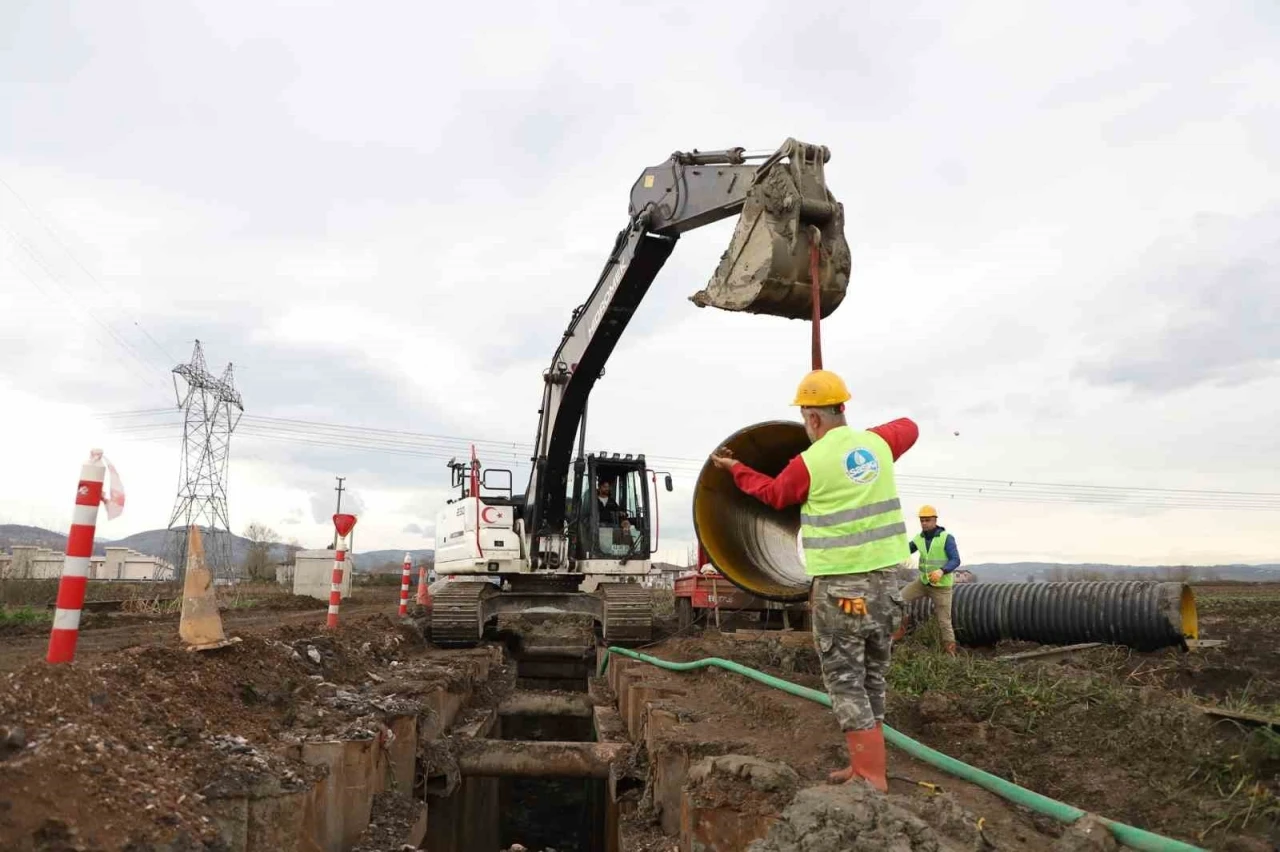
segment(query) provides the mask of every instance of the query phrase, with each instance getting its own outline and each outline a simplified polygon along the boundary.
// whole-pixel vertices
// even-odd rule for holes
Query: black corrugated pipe
[[[954,588],[952,614],[958,642],[976,647],[1010,639],[1052,644],[1104,642],[1146,649],[1185,645],[1185,638],[1197,638],[1195,599],[1190,587],[1180,583],[1120,581],[1114,582],[996,583],[958,583]],[[800,513],[798,505],[776,511],[737,489],[730,474],[707,461],[699,475],[693,498],[694,531],[712,563],[736,586],[759,597],[782,602],[801,602],[808,597],[810,582],[799,545]],[[740,460],[765,474],[778,475],[792,458],[810,445],[802,423],[787,421],[770,421],[743,427],[721,442]],[[928,599],[910,605],[911,622],[922,623],[932,610]],[[904,586],[916,573],[910,570],[899,572]]]
[[[1001,640],[1031,641],[1052,646],[1091,642],[1124,645],[1143,651],[1173,646],[1186,647],[1186,640],[1198,638],[1198,622],[1194,594],[1190,586],[1176,582],[1136,581],[1013,583],[966,583],[953,586],[952,620],[958,643],[970,646],[992,645]],[[933,613],[928,599],[921,599],[908,606],[911,623],[917,627]]]

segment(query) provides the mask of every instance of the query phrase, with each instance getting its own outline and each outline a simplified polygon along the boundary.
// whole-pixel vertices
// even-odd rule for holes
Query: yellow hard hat
[[[814,370],[807,374],[800,383],[792,405],[804,407],[821,407],[837,405],[848,401],[851,396],[843,380],[833,372],[822,370]]]
[[[918,513],[918,517],[923,518],[937,518],[937,510],[931,505],[926,504],[919,509]]]

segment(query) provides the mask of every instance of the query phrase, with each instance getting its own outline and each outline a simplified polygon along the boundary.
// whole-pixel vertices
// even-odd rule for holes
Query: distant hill
[[[104,555],[106,546],[118,546],[127,547],[141,553],[166,559],[173,559],[170,543],[170,531],[161,529],[142,532],[117,540],[95,539],[94,550],[95,555]],[[38,528],[19,525],[0,525],[0,550],[9,551],[14,545],[32,545],[65,552],[66,538],[64,534]],[[232,559],[238,565],[245,559],[251,543],[247,539],[232,533]],[[287,546],[280,544],[272,547],[272,558],[281,561],[287,558]]]
[[[66,535],[37,527],[10,524],[0,526],[0,551],[7,552],[14,546],[37,546],[59,551],[65,551]],[[162,529],[137,533],[118,540],[95,539],[95,554],[104,555],[106,546],[124,546],[141,553],[167,559],[172,558],[169,541],[170,531]],[[405,550],[379,550],[353,554],[357,570],[361,571],[376,567],[388,562],[402,563]],[[236,565],[242,564],[248,554],[251,542],[242,536],[232,534],[232,559]],[[271,547],[272,560],[282,562],[288,559],[288,547],[282,543]],[[434,552],[430,549],[411,550],[415,564],[420,559],[433,559]]]
[[[380,569],[395,572],[400,572],[405,553],[409,552],[415,571],[420,561],[434,562],[434,551],[430,549],[406,550],[383,550],[354,553],[354,561],[357,572],[376,572]]]
[[[1161,566],[1135,566],[1101,563],[1067,563],[1018,562],[1014,563],[965,563],[964,567],[975,575],[978,582],[987,582],[1090,578],[1125,578],[1144,579],[1164,577],[1196,581],[1280,582],[1280,564],[1271,563],[1255,565],[1231,564],[1204,566],[1169,565]],[[66,535],[30,525],[0,524],[0,552],[8,552],[13,546],[30,545],[61,551],[65,549]],[[95,541],[95,554],[103,555],[105,546],[125,546],[142,553],[168,559],[168,530],[149,530],[114,541],[99,539]],[[406,551],[384,549],[354,553],[356,571],[398,570]],[[249,539],[232,534],[232,555],[236,565],[242,564],[250,547]],[[433,549],[408,550],[416,566],[419,561],[434,559]],[[272,547],[272,558],[277,561],[286,561],[288,548],[279,544]]]
[[[1166,578],[1190,581],[1233,581],[1280,582],[1280,564],[1266,564],[1254,565],[1232,564],[1205,566],[1171,565],[1159,566],[1135,566],[1099,563],[1058,563],[1024,562],[1020,563],[991,563],[967,564],[963,566],[973,572],[978,582],[1045,581],[1053,579],[1101,578],[1114,579],[1139,579]]]
[[[0,551],[8,552],[13,546],[34,546],[61,551],[65,549],[66,535],[50,531],[42,528],[15,524],[0,525]],[[101,554],[105,543],[100,540],[95,540],[95,552]]]

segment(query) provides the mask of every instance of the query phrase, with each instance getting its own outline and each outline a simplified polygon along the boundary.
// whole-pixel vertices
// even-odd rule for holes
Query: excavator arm
[[[847,287],[851,262],[843,231],[843,208],[826,188],[824,170],[829,150],[790,139],[774,153],[749,153],[740,148],[704,152],[674,153],[665,163],[645,170],[632,188],[628,218],[588,299],[576,308],[544,378],[544,388],[532,470],[522,513],[533,544],[529,555],[533,568],[557,569],[566,557],[565,499],[575,440],[584,425],[588,397],[621,335],[683,233],[740,214],[733,237],[707,287],[689,297],[697,306],[799,319],[812,317],[811,245],[818,242],[821,260],[818,287],[823,317],[840,305]]]

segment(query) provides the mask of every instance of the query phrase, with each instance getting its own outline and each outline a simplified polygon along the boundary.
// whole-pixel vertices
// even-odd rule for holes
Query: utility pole
[[[338,483],[335,489],[337,493],[337,504],[335,514],[341,514],[341,505],[342,493],[344,489],[343,484],[346,477],[335,477]],[[335,528],[333,543],[333,549],[336,551],[338,540],[338,536]]]

